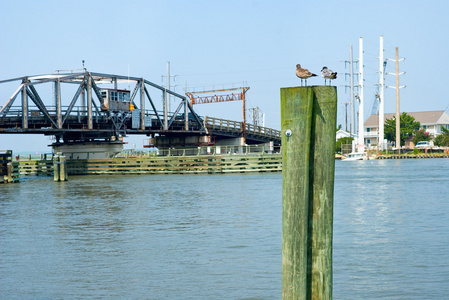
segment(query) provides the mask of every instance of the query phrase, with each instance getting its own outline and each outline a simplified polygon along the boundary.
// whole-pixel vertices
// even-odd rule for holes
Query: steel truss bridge
[[[246,144],[258,144],[272,141],[276,145],[280,145],[281,138],[280,131],[246,123],[209,117],[200,117],[194,110],[188,98],[142,78],[89,72],[85,68],[82,72],[61,73],[33,76],[27,76],[0,81],[0,96],[11,89],[12,95],[8,98],[0,100],[0,134],[37,134],[52,135],[56,137],[57,142],[72,143],[103,140],[110,141],[121,136],[133,134],[143,134],[153,137],[163,136],[168,137],[196,136],[209,138],[201,140],[211,144],[220,139],[244,137]],[[157,110],[153,98],[162,96],[165,100],[167,95],[172,95],[179,104],[174,112],[168,112],[165,104],[162,111]],[[129,89],[122,89],[123,84],[128,85]]]

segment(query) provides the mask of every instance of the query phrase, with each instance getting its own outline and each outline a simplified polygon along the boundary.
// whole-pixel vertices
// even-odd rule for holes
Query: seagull
[[[314,76],[318,76],[317,75],[310,72],[309,70],[301,68],[301,66],[302,65],[298,64],[296,66],[296,76],[300,78],[301,80],[301,87],[303,78],[305,80],[305,84],[307,87],[307,79]]]
[[[330,81],[337,78],[337,72],[334,72],[326,67],[327,66],[324,66],[321,71],[321,75],[325,80],[325,86],[326,84],[326,80],[329,79],[329,81]]]

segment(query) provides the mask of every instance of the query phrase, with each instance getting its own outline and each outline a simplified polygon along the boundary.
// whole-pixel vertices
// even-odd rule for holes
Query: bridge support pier
[[[62,153],[68,160],[85,159],[98,159],[107,158],[114,154],[123,150],[123,142],[119,141],[115,142],[93,141],[81,141],[83,142],[69,143],[56,143],[52,145],[53,151],[55,153]]]

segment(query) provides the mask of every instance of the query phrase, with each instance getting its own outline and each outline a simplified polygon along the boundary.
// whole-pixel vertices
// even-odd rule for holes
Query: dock
[[[449,153],[429,153],[427,154],[407,154],[397,155],[399,154],[381,155],[377,156],[376,159],[414,159],[433,158],[449,158]]]
[[[282,172],[282,157],[280,151],[275,151],[272,153],[267,153],[262,147],[258,152],[254,152],[254,148],[247,147],[242,153],[236,153],[230,150],[224,150],[224,153],[210,153],[202,154],[201,148],[196,149],[196,154],[185,155],[190,151],[171,151],[159,156],[157,152],[124,153],[116,154],[109,158],[75,159],[66,159],[67,171],[69,176],[76,175],[127,175],[150,174],[215,174],[238,173],[277,172]],[[54,162],[51,155],[41,155],[36,157],[26,156],[20,158],[19,162],[20,174],[26,176],[53,176],[54,172]],[[194,153],[193,150],[189,153]]]
[[[19,162],[13,162],[12,159],[12,151],[10,150],[0,150],[0,183],[12,183],[19,182],[20,178],[19,171]]]

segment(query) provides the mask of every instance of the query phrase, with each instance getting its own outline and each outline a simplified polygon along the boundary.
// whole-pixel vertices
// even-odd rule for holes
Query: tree
[[[420,141],[430,141],[431,137],[428,132],[425,132],[424,129],[419,129],[415,134],[415,135],[412,140],[415,145]]]
[[[337,132],[341,129],[342,129],[342,125],[340,123],[336,129],[336,133]]]
[[[434,140],[434,143],[436,146],[447,147],[449,146],[449,130],[443,127],[441,127],[442,132],[441,134],[436,136]]]
[[[418,131],[421,126],[420,122],[416,121],[415,122],[415,118],[405,112],[400,115],[400,139],[402,146],[405,142],[405,139],[412,137]],[[395,116],[391,119],[386,119],[384,129],[384,138],[390,141],[396,141],[396,121]]]

